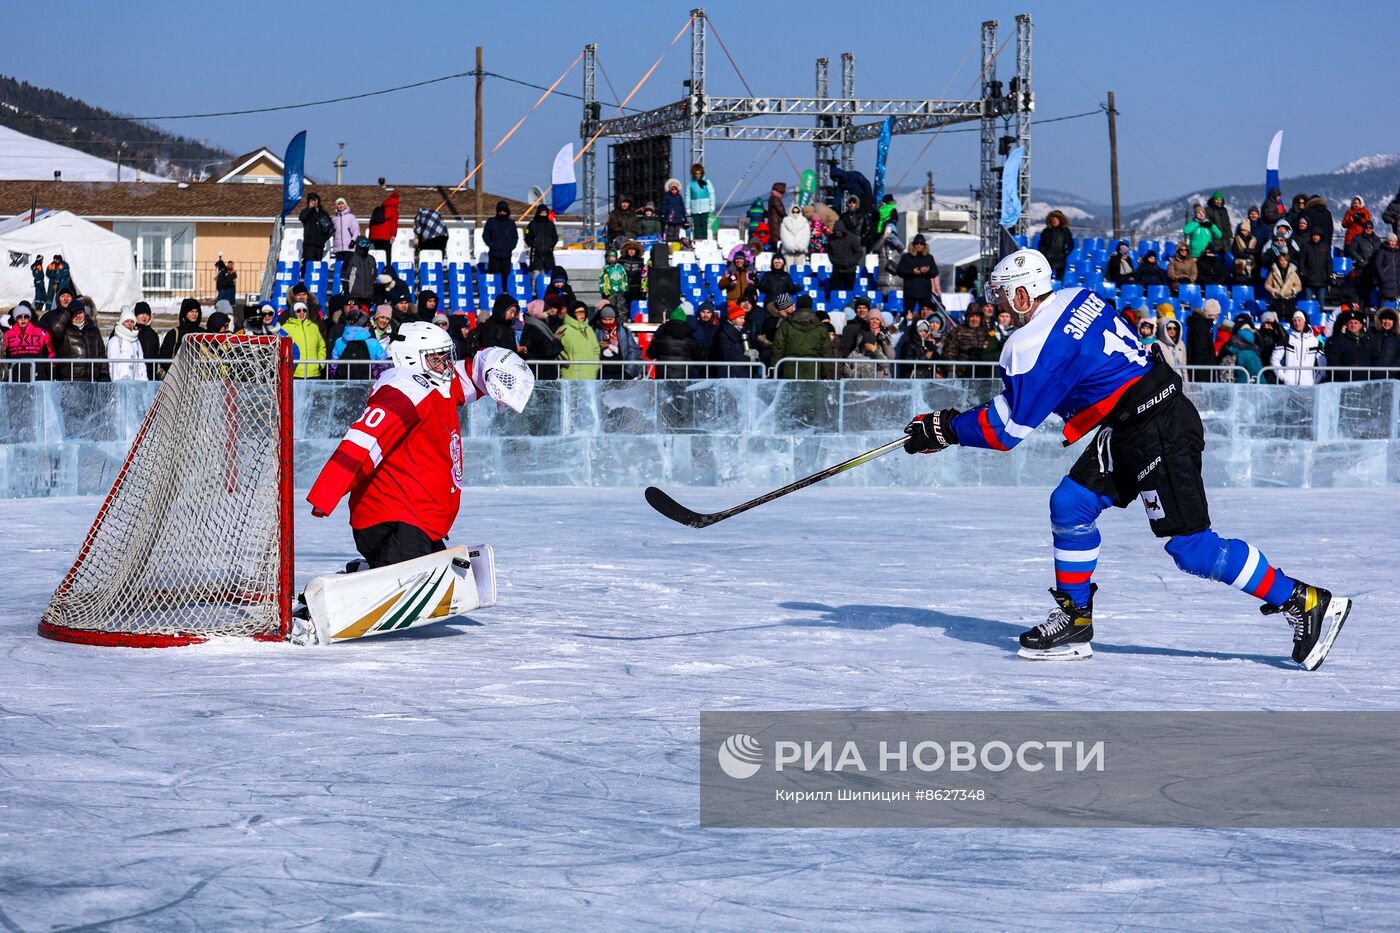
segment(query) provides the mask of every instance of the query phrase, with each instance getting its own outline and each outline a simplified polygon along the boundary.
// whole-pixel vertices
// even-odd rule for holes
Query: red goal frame
[[[285,641],[291,630],[291,615],[294,586],[294,518],[292,508],[294,471],[292,402],[293,342],[290,338],[273,336],[208,334],[191,334],[184,340],[211,343],[241,343],[277,347],[278,463],[278,534],[279,568],[276,592],[269,597],[278,601],[278,631],[250,636],[258,641]],[[211,635],[204,633],[127,633],[92,630],[54,624],[41,619],[37,627],[39,635],[55,640],[88,645],[145,648],[178,647],[206,642]],[[157,408],[154,401],[144,419],[121,467],[95,518],[73,563],[54,596],[61,596],[71,585],[105,521],[108,508],[123,487]]]

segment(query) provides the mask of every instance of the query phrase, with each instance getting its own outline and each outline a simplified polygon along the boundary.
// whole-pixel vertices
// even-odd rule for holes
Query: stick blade
[[[651,486],[646,488],[644,495],[648,504],[663,516],[678,523],[694,528],[705,528],[715,520],[712,516],[698,513],[682,505],[659,487]]]

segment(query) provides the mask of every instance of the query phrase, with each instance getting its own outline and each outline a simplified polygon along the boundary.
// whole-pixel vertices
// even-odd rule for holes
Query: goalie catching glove
[[[908,453],[934,453],[959,443],[952,422],[959,412],[953,409],[945,409],[940,411],[918,415],[907,424],[904,432],[908,437],[903,448]]]

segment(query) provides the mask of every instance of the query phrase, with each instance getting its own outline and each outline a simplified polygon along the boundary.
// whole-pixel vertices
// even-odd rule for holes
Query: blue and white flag
[[[1268,152],[1266,163],[1266,179],[1265,198],[1270,190],[1280,186],[1279,166],[1281,145],[1284,130],[1278,130],[1273,137]]]
[[[1023,147],[1018,146],[1009,153],[1004,164],[1002,175],[1002,196],[1000,226],[1009,229],[1014,228],[1020,220],[1023,208],[1020,197],[1019,186],[1019,179],[1024,152]]]
[[[887,160],[895,117],[890,115],[883,123],[877,145],[877,156],[874,174],[873,199],[878,205],[884,195],[884,191]]]
[[[281,214],[282,218],[295,209],[302,199],[305,185],[304,171],[306,132],[305,129],[293,137],[286,150],[284,160],[284,180],[283,201]]]
[[[573,160],[573,147],[571,142],[560,149],[554,160],[551,177],[551,197],[552,209],[555,214],[561,214],[576,201],[577,188]]]

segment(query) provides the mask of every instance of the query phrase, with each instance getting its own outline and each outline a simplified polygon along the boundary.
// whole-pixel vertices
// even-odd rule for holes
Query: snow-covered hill
[[[130,164],[118,167],[117,163],[96,157],[75,149],[26,135],[0,124],[0,180],[53,180],[55,171],[61,171],[63,181],[135,181],[138,173]],[[139,176],[142,181],[164,182],[170,180],[143,171]]]

